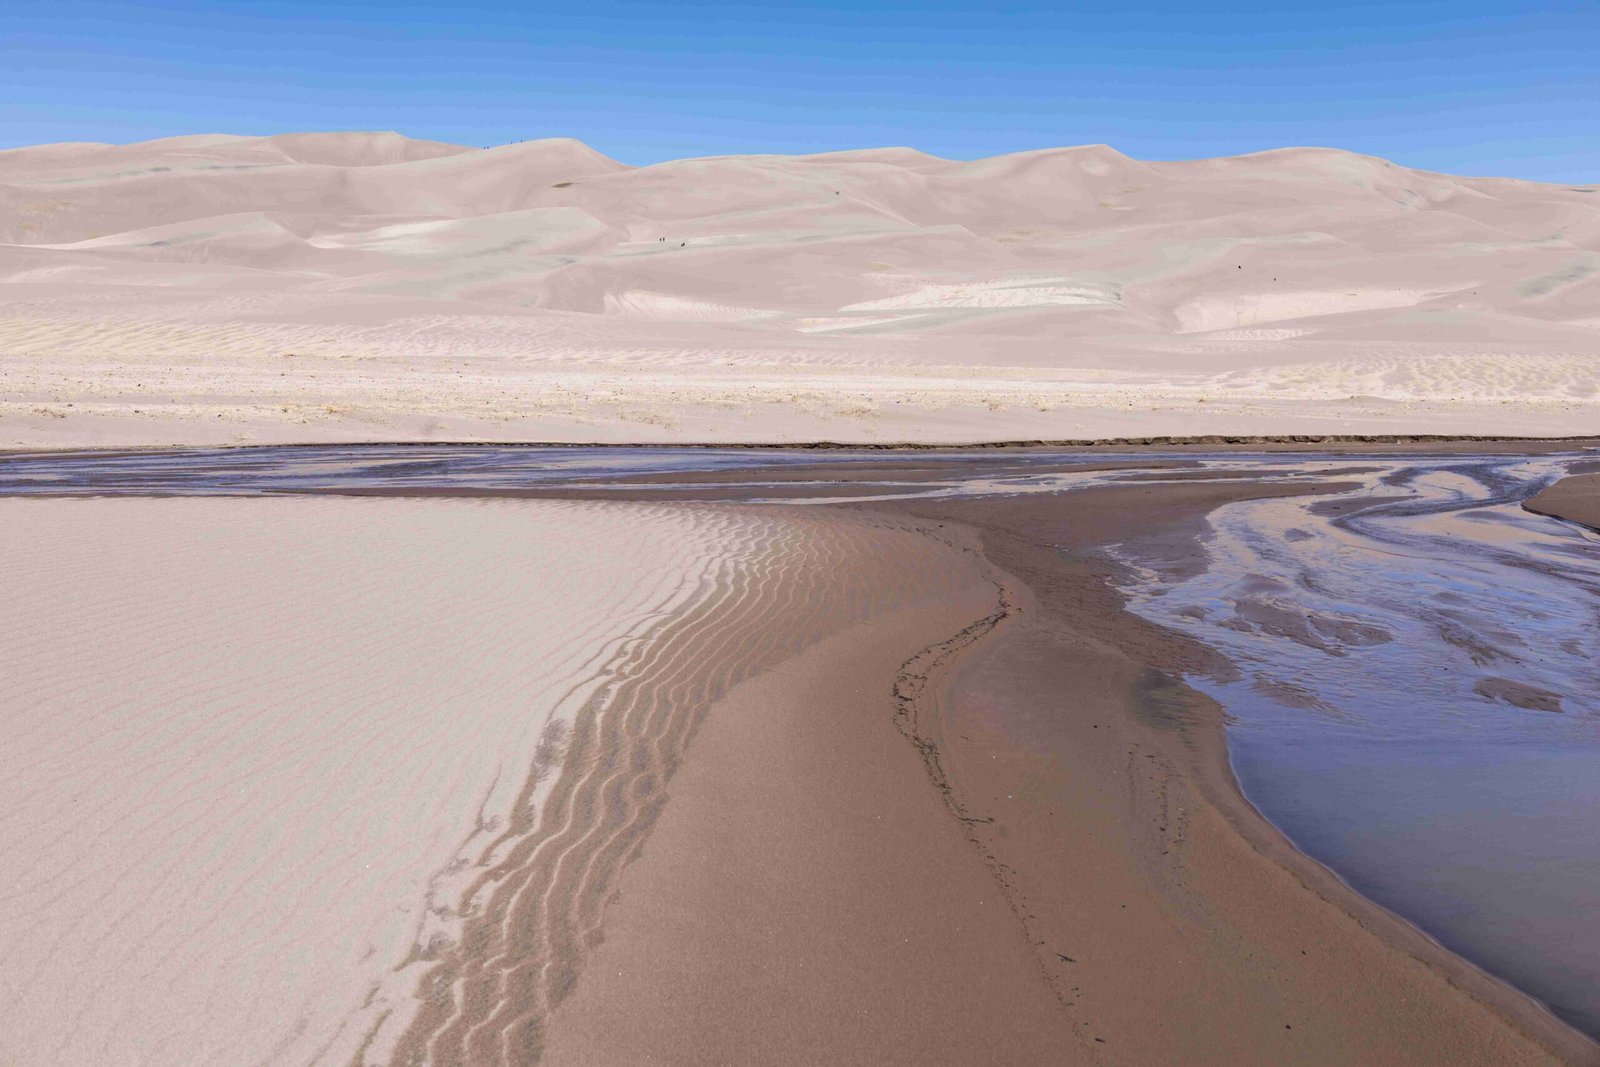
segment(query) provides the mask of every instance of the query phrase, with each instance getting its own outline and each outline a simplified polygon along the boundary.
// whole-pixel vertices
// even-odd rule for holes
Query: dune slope
[[[904,149],[680,160],[636,169],[564,138],[476,149],[365,132],[251,137],[199,136],[128,145],[51,145],[0,152],[0,444],[439,438],[522,440],[987,440],[1175,433],[1396,432],[1563,434],[1593,428],[1600,347],[1600,189],[1434,174],[1339,150],[1301,148],[1189,162],[1139,162],[1105,146],[1068,147],[959,163]]]

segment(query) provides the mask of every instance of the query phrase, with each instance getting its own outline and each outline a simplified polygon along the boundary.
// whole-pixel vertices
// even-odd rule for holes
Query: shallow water
[[[817,462],[815,451],[487,446],[374,445],[370,446],[268,446],[227,449],[175,449],[116,452],[92,451],[0,454],[0,493],[36,495],[83,494],[249,494],[358,488],[514,488],[690,470],[701,471]]]
[[[1173,583],[1153,574],[1135,592],[1134,610],[1222,649],[1241,671],[1234,682],[1193,680],[1228,709],[1230,754],[1245,794],[1303,850],[1327,864],[1363,893],[1413,921],[1454,950],[1542,999],[1575,1026],[1600,1035],[1600,537],[1577,526],[1528,514],[1517,504],[1563,471],[1563,459],[1471,458],[1376,461],[1362,488],[1335,497],[1273,499],[1228,505],[1213,513],[1207,571]]]
[[[604,485],[630,475],[744,469],[744,495],[763,498],[762,469],[811,463],[912,466],[949,474],[929,482],[870,475],[881,497],[1058,492],[1127,479],[1130,472],[1070,469],[1121,459],[1153,464],[1168,458],[1253,477],[1359,484],[1340,494],[1241,502],[1212,513],[1207,570],[1185,578],[1147,569],[1129,591],[1132,610],[1220,648],[1239,668],[1234,680],[1190,679],[1229,709],[1229,749],[1245,795],[1298,845],[1366,895],[1412,921],[1453,949],[1541,999],[1574,1025],[1600,1036],[1600,535],[1527,512],[1518,505],[1582,456],[1429,456],[978,454],[999,466],[974,474],[974,454],[465,446],[332,447],[0,455],[0,494],[266,493],[350,488],[497,489],[559,484]],[[838,500],[821,481],[791,504]]]

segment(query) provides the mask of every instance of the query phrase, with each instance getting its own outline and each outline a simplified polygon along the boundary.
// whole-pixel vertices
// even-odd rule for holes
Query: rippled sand
[[[739,678],[821,635],[918,593],[926,554],[905,532],[812,526],[803,517],[658,506],[496,501],[205,500],[0,501],[5,558],[0,695],[7,712],[0,832],[8,900],[0,924],[7,949],[3,1054],[18,1063],[347,1062],[359,1046],[453,1039],[530,1030],[575,972],[609,879],[654,813],[661,784],[710,699]],[[425,1012],[407,1032],[417,981],[461,974],[461,1014]],[[891,580],[862,587],[836,581],[865,551]],[[516,995],[480,996],[478,981],[520,983]],[[464,924],[478,951],[459,953]]]
[[[1580,458],[1330,457],[841,456],[826,465],[749,454],[380,449],[0,458],[0,548],[14,564],[1,588],[0,884],[7,887],[0,1058],[33,1063],[485,1064],[754,1061],[957,1062],[1589,1062],[1596,1046],[1517,993],[1356,895],[1264,823],[1234,787],[1220,706],[1182,684],[1182,676],[1228,703],[1249,789],[1250,728],[1290,724],[1274,759],[1335,799],[1310,825],[1361,830],[1367,812],[1340,803],[1334,753],[1458,731],[1461,708],[1416,699],[1372,715],[1364,689],[1403,674],[1443,694],[1443,656],[1464,657],[1450,699],[1492,719],[1463,735],[1491,755],[1520,738],[1587,752],[1591,534],[1519,511],[1516,502]],[[1492,939],[1461,949],[1581,1019],[1541,987],[1558,955],[1532,950],[1532,977],[1499,965]],[[1500,823],[1471,813],[1481,859],[1508,827],[1561,825],[1511,806]],[[1414,774],[1415,795],[1387,811],[1427,813],[1452,796]],[[1480,925],[1520,921],[1537,896],[1493,900]],[[1389,873],[1433,876],[1415,841]],[[1517,657],[1516,649],[1549,640],[1567,659]],[[1304,790],[1257,801],[1275,817]],[[1481,903],[1458,877],[1445,901]],[[1454,570],[1419,563],[1441,542]],[[1288,758],[1308,737],[1322,764]],[[1561,715],[1528,696],[1556,694]]]

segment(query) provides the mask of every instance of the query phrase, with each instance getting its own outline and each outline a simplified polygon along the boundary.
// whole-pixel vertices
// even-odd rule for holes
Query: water
[[[1600,537],[1577,526],[1531,515],[1517,504],[1563,471],[1563,459],[1475,458],[1377,461],[1361,488],[1330,499],[1278,499],[1230,504],[1213,513],[1207,571],[1176,583],[1151,575],[1135,594],[1134,610],[1222,649],[1241,671],[1235,682],[1192,680],[1228,709],[1230,755],[1245,795],[1302,849],[1331,867],[1359,891],[1421,926],[1444,944],[1536,996],[1579,1028],[1600,1035]]]
[[[181,449],[117,452],[82,451],[0,454],[0,494],[21,495],[99,494],[244,495],[354,488],[450,488],[505,489],[692,470],[703,471],[817,462],[819,453],[802,450],[750,450],[566,447],[376,445],[372,446],[269,446],[228,449]]]
[[[879,498],[1058,492],[1124,479],[1128,472],[1081,469],[1115,460],[1183,459],[1214,471],[1256,472],[1282,480],[1358,482],[1358,487],[1335,495],[1240,502],[1213,512],[1206,570],[1180,579],[1150,570],[1130,589],[1132,610],[1221,649],[1239,668],[1234,680],[1190,679],[1228,708],[1230,755],[1245,795],[1304,851],[1331,867],[1357,890],[1412,921],[1454,950],[1545,1001],[1572,1024],[1600,1036],[1600,537],[1573,525],[1531,515],[1517,505],[1581,457],[1453,456],[1105,455],[837,452],[765,450],[370,446],[0,455],[0,494],[126,493],[251,494],[348,488],[509,488],[559,484],[607,487],[630,475],[743,470],[745,495],[760,500],[767,470],[809,463],[883,465],[934,472],[932,481],[869,475]],[[791,504],[838,500],[819,482]]]

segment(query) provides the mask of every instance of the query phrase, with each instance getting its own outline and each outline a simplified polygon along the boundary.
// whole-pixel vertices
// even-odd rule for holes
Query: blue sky
[[[183,133],[374,129],[476,145],[570,135],[631,164],[703,154],[814,151],[897,143],[960,159],[1054,145],[1105,142],[1141,159],[1187,158],[1308,144],[1349,148],[1440,171],[1600,183],[1600,0],[1563,0],[1542,4],[1456,2],[1308,6],[1284,3],[913,4],[677,4],[576,0],[550,5],[478,0],[432,3],[5,0],[0,5],[0,147],[63,140],[128,141]]]

